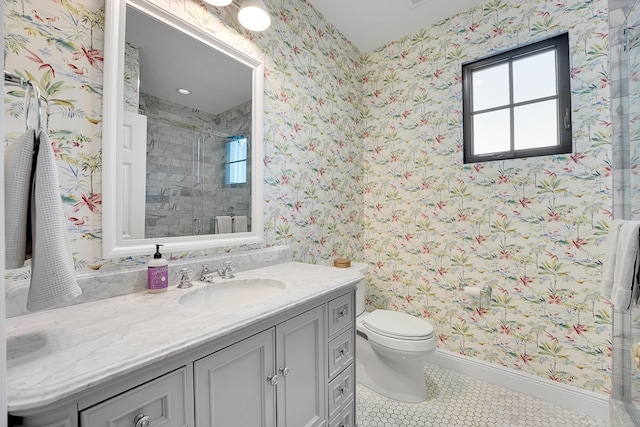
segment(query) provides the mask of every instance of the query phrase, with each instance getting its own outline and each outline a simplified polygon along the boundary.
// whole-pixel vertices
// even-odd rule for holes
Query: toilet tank
[[[364,278],[356,285],[356,316],[360,315],[365,310],[366,288],[366,282]],[[352,262],[350,268],[355,269],[361,273],[366,276],[368,268],[368,264],[364,263],[356,262]]]

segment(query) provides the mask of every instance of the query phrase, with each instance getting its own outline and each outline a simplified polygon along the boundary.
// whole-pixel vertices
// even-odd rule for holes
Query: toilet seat
[[[373,312],[367,313],[363,313],[358,319],[357,326],[357,330],[367,336],[370,343],[386,347],[390,349],[412,353],[428,352],[434,350],[436,346],[433,328],[430,323],[420,318],[415,317],[405,313],[395,312],[388,310],[374,310]]]
[[[430,338],[435,334],[432,325],[424,320],[405,313],[398,312],[387,310],[375,310],[363,319],[363,324],[369,329],[379,334],[390,338],[412,340],[425,340]]]

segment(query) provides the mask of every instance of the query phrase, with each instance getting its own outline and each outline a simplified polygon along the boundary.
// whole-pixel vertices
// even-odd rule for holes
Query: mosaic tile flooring
[[[425,368],[429,397],[425,402],[418,404],[403,403],[382,396],[359,384],[356,385],[357,427],[363,427],[536,427],[607,427],[609,422],[572,411],[550,403],[440,367],[427,364]]]

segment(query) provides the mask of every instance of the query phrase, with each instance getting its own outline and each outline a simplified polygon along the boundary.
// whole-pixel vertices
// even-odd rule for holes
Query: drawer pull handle
[[[344,317],[347,315],[347,309],[345,308],[342,309],[338,311],[338,314],[337,312],[339,318]]]
[[[340,349],[339,352],[341,356],[344,356],[347,352],[346,347],[345,349],[344,347]]]
[[[340,395],[344,395],[346,393],[347,389],[346,387],[342,386],[338,389],[338,390],[340,394]]]
[[[344,423],[341,423],[337,426],[340,427],[349,427],[349,425]]]
[[[134,427],[149,427],[151,423],[151,418],[148,416],[142,413],[141,413],[137,415],[136,416],[134,420]]]
[[[278,383],[279,378],[277,374],[273,375],[269,375],[267,378],[267,380],[272,386],[276,386]]]
[[[279,373],[284,377],[290,376],[289,375],[290,373],[290,369],[287,367],[280,367],[279,369]]]

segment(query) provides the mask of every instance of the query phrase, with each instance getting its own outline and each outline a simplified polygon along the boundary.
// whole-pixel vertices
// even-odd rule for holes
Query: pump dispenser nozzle
[[[162,258],[162,254],[160,252],[160,247],[164,245],[162,244],[155,244],[156,248],[156,251],[154,255],[154,258]]]

